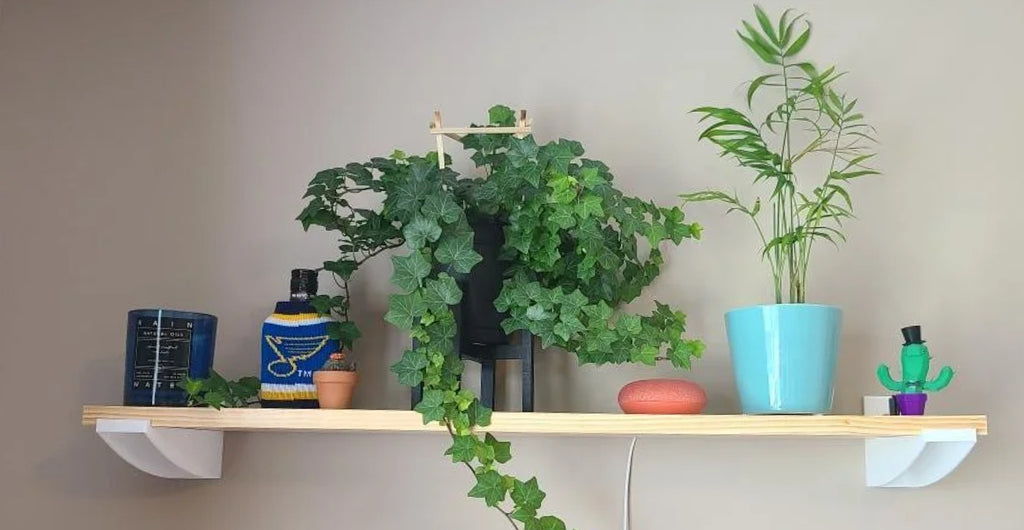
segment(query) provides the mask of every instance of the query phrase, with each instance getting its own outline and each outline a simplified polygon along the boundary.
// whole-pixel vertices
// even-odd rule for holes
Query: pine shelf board
[[[637,415],[596,413],[494,412],[490,426],[479,430],[507,434],[584,435],[802,436],[828,436],[863,438],[916,435],[927,429],[974,429],[978,435],[987,435],[987,417],[982,415],[936,416],[866,416],[844,415],[798,416],[697,415]],[[225,431],[310,432],[443,432],[443,428],[434,424],[424,426],[419,413],[406,410],[371,410],[261,409],[255,408],[218,410],[199,408],[98,406],[83,406],[82,425],[95,425],[97,419],[146,419],[155,427],[179,428]]]

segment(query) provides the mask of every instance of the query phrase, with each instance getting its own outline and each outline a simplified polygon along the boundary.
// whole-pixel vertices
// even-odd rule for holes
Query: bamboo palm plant
[[[776,303],[803,303],[806,299],[807,272],[814,243],[821,239],[836,245],[845,239],[842,222],[854,216],[848,187],[854,179],[879,173],[865,164],[873,157],[874,131],[857,109],[857,100],[838,90],[836,83],[844,74],[831,67],[820,70],[812,63],[799,57],[811,38],[811,24],[801,15],[792,17],[789,9],[774,23],[760,7],[755,6],[756,25],[745,21],[737,33],[742,41],[769,70],[749,82],[746,92],[747,113],[727,107],[704,106],[693,110],[707,126],[698,137],[719,146],[721,156],[731,158],[754,173],[754,184],[768,184],[770,192],[764,209],[760,197],[744,202],[734,193],[710,190],[681,195],[684,202],[717,201],[729,206],[728,212],[738,211],[751,219],[762,241],[762,258],[768,262],[772,273]],[[755,117],[755,99],[771,94],[771,99],[763,118]],[[798,180],[798,173],[802,180],[821,175],[813,188]]]

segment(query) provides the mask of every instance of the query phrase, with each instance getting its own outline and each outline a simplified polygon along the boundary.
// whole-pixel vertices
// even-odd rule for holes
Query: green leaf
[[[582,307],[582,311],[595,322],[599,322],[603,325],[612,316],[613,312],[612,308],[607,303],[602,300],[595,304],[589,305]]]
[[[475,435],[458,435],[453,437],[453,443],[445,453],[451,456],[453,462],[471,462],[475,457],[475,452],[478,441]]]
[[[539,148],[531,134],[523,138],[512,138],[506,155],[510,164],[514,168],[519,168],[525,166],[538,156]]]
[[[483,426],[488,426],[491,420],[492,410],[482,404],[478,401],[474,401],[474,402],[467,411],[470,417],[472,425]]]
[[[336,321],[327,323],[327,329],[329,338],[340,341],[343,347],[347,348],[351,348],[353,343],[362,335],[355,323],[350,321]]]
[[[474,237],[473,233],[466,233],[444,238],[438,247],[434,257],[440,262],[444,264],[450,264],[456,272],[463,273],[469,273],[476,264],[482,260],[481,256],[473,250],[473,241]]]
[[[811,34],[811,26],[808,21],[806,30],[787,48],[783,54],[786,57],[792,57],[799,53],[806,45]]]
[[[650,345],[646,345],[637,350],[631,351],[631,361],[652,366],[656,365],[657,357],[660,352],[657,347]]]
[[[514,126],[515,122],[515,114],[513,110],[506,106],[502,105],[497,105],[490,108],[488,112],[489,123],[493,125],[504,126]]]
[[[591,216],[599,218],[603,216],[604,214],[601,197],[593,194],[585,194],[576,205],[575,210],[577,215],[582,219],[586,219]]]
[[[357,268],[358,264],[354,261],[346,259],[340,259],[335,261],[325,261],[323,264],[324,270],[337,274],[342,280],[348,280]]]
[[[431,311],[438,311],[460,302],[462,298],[462,292],[454,278],[445,273],[440,273],[437,279],[429,279],[426,281],[423,298],[425,303]]]
[[[519,517],[513,517],[518,520],[522,521],[534,518],[546,495],[539,487],[536,476],[524,482],[519,480],[515,480],[511,494],[511,498],[519,512]]]
[[[569,172],[569,166],[574,156],[571,143],[563,139],[557,142],[550,142],[539,149],[537,157],[539,163],[549,171],[559,174],[567,175]]]
[[[657,248],[659,243],[668,237],[668,232],[664,225],[657,223],[651,223],[644,232],[652,248]]]
[[[559,518],[552,516],[545,516],[526,522],[525,530],[566,530],[565,524]]]
[[[482,498],[487,506],[493,507],[505,500],[507,492],[502,475],[494,470],[489,470],[476,474],[477,483],[468,493],[468,497]]]
[[[402,329],[408,330],[412,328],[416,318],[422,316],[426,308],[421,294],[418,290],[408,294],[399,294],[391,295],[389,299],[389,309],[383,319]]]
[[[778,76],[778,74],[768,74],[757,77],[753,80],[748,88],[747,95],[747,99],[748,107],[752,106],[752,101],[753,97],[758,89],[760,87],[767,81],[773,78]],[[707,132],[705,130],[705,135]]]
[[[548,216],[548,221],[556,225],[561,229],[569,229],[576,225],[576,219],[573,214],[573,210],[568,204],[556,204],[551,206],[551,210]]]
[[[775,29],[768,16],[760,6],[755,5],[755,14],[758,22],[765,35],[777,46],[781,46],[780,36],[776,34]]]
[[[420,402],[413,408],[423,416],[423,424],[427,424],[436,421],[441,422],[445,416],[444,395],[443,391],[436,389],[426,389]]]
[[[767,48],[761,45],[752,38],[745,36],[741,33],[737,32],[742,41],[765,62],[771,64],[780,64],[780,62],[772,52]]]
[[[526,317],[531,320],[545,320],[550,318],[553,316],[548,312],[546,311],[544,307],[539,304],[534,304],[529,307],[526,312]]]
[[[397,374],[399,382],[406,386],[414,387],[419,385],[423,380],[423,375],[422,371],[427,367],[429,361],[421,349],[411,349],[405,351],[401,359],[390,366],[391,371]]]
[[[585,189],[595,189],[607,184],[607,180],[600,175],[600,171],[595,167],[584,167],[580,172],[580,176],[582,180],[582,183]]]
[[[425,246],[426,242],[436,242],[440,236],[442,231],[436,220],[417,215],[403,229],[403,233],[408,247],[414,250],[418,250]]]
[[[621,314],[616,322],[615,327],[617,331],[624,335],[635,335],[641,332],[642,324],[641,319],[639,316],[628,314]]]
[[[411,292],[419,288],[423,279],[427,277],[431,270],[431,265],[429,261],[422,251],[414,251],[404,256],[392,256],[393,272],[391,279],[391,283],[395,285],[404,292]]]
[[[494,450],[494,460],[499,463],[507,463],[511,458],[510,442],[504,442],[497,440],[494,436],[489,433],[486,433],[484,442]]]
[[[427,196],[421,209],[423,215],[432,220],[440,220],[447,224],[455,223],[461,217],[462,211],[452,195],[446,192],[432,194]],[[436,241],[435,237],[432,241]]]

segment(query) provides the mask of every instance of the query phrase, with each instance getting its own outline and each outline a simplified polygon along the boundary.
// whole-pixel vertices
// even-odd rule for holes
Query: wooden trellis
[[[520,110],[514,127],[475,126],[469,127],[452,127],[446,128],[442,126],[441,113],[435,109],[433,119],[430,124],[430,133],[435,136],[439,167],[445,169],[443,137],[448,137],[461,143],[465,135],[470,134],[512,134],[519,138],[524,137],[532,132],[532,118],[527,118],[527,110]]]

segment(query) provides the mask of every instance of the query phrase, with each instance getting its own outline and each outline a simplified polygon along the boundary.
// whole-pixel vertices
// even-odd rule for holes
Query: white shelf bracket
[[[139,470],[158,477],[184,479],[208,479],[221,477],[223,431],[154,427],[145,419],[96,419],[96,432],[117,455]]]
[[[866,481],[868,487],[923,487],[935,483],[953,471],[971,451],[978,439],[975,429],[926,429],[916,436],[906,436],[873,438],[865,440]]]

